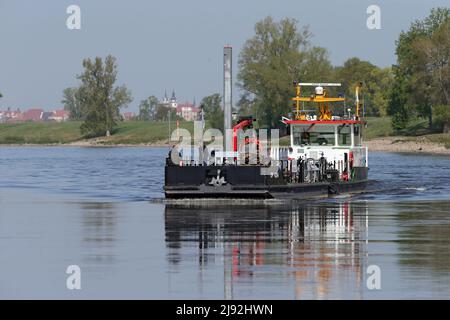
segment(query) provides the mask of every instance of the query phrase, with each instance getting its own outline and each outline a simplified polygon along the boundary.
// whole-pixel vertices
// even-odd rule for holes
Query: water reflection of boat
[[[167,205],[165,209],[165,232],[169,263],[173,265],[193,264],[191,259],[197,260],[200,271],[212,264],[219,264],[223,257],[224,273],[225,299],[237,296],[240,279],[246,279],[257,285],[264,282],[268,272],[275,281],[293,280],[294,298],[312,297],[316,298],[329,297],[331,291],[348,287],[348,293],[360,296],[363,284],[364,271],[362,271],[367,259],[367,240],[368,232],[366,203],[327,203],[284,206],[262,206],[212,207]]]

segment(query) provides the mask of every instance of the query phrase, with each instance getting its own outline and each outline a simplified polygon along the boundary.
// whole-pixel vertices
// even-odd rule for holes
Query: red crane
[[[238,130],[243,130],[254,127],[253,126],[253,122],[257,120],[250,116],[248,117],[241,117],[238,121],[238,122],[233,128],[233,151],[236,152],[238,151],[238,139],[237,134]],[[252,142],[256,142],[257,146],[259,146],[259,141],[258,139],[246,137],[244,141],[244,144],[248,144]]]

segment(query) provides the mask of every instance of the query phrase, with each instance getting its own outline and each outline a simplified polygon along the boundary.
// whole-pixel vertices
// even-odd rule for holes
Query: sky
[[[51,110],[62,108],[62,92],[64,88],[78,85],[76,75],[82,72],[81,62],[85,58],[112,54],[117,58],[119,67],[118,84],[125,84],[131,91],[134,99],[128,110],[137,112],[140,101],[151,95],[162,99],[165,90],[170,94],[174,89],[179,101],[200,101],[203,96],[222,92],[223,45],[229,44],[233,46],[233,76],[236,81],[238,55],[245,41],[253,36],[255,23],[269,15],[277,20],[287,17],[298,19],[298,26],[308,25],[313,35],[311,41],[313,45],[325,47],[329,50],[331,63],[339,66],[349,58],[356,56],[381,67],[389,66],[395,63],[395,42],[401,30],[407,30],[412,21],[426,17],[432,7],[449,6],[449,0],[328,0],[314,1],[292,0],[229,0],[225,1],[207,0],[127,0],[38,0],[0,0],[0,91],[4,97],[0,99],[0,109],[13,108],[40,108]],[[81,30],[69,30],[66,25],[68,5],[78,5],[81,10]],[[368,5],[378,5],[381,10],[381,30],[369,30],[366,25]],[[234,101],[238,99],[239,91],[234,87]]]

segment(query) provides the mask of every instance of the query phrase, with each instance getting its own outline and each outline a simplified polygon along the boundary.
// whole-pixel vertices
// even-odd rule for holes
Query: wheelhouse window
[[[339,146],[350,146],[351,144],[351,129],[350,125],[341,125],[343,126],[338,126],[338,142]]]
[[[362,142],[362,126],[358,124],[354,125],[354,142],[355,146],[360,146]]]
[[[302,126],[293,126],[293,141],[294,145],[299,146],[335,146],[335,127],[330,125],[306,125]]]

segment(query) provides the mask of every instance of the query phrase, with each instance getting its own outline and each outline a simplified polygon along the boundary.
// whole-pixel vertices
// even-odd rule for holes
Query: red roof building
[[[128,121],[133,120],[133,119],[135,116],[134,112],[125,112],[124,114],[123,112],[123,117],[124,121]]]
[[[23,121],[31,121],[38,122],[42,121],[42,116],[44,112],[44,110],[42,109],[28,109],[23,115]]]
[[[182,103],[178,104],[176,109],[177,111],[177,115],[181,117],[187,121],[195,121],[199,119],[200,109],[193,104],[192,104],[188,102],[184,102],[186,103]]]
[[[58,110],[55,110],[49,118],[49,120],[53,120],[57,122],[63,122],[69,120],[70,112],[66,110],[62,109]]]
[[[14,111],[9,108],[5,111],[1,111],[0,109],[0,122],[3,123],[14,123],[22,121],[23,115],[23,113],[19,110],[21,109],[14,110]]]

